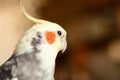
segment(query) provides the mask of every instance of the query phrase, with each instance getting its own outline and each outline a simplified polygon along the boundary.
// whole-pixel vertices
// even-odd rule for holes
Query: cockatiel
[[[35,18],[31,16],[25,11],[24,7],[22,7],[22,11],[23,13],[27,18],[35,23],[32,28],[29,29],[19,41],[17,45],[13,55],[0,67],[0,80],[54,80],[54,76],[55,60],[58,53],[60,51],[64,52],[67,46],[66,37],[66,31],[59,25],[55,23],[44,20],[40,20]]]

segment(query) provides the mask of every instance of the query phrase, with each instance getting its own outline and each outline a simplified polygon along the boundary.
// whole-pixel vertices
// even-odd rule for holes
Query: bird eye
[[[62,34],[62,32],[61,31],[57,31],[57,33],[60,37]]]

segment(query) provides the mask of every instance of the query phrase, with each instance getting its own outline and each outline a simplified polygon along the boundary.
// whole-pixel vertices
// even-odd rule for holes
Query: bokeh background
[[[65,53],[63,54],[59,54],[56,60],[56,67],[55,76],[56,80],[120,80],[120,1],[118,0],[22,0],[23,4],[24,4],[25,8],[29,14],[37,18],[40,18],[55,22],[59,24],[64,27],[67,31],[68,32],[67,39],[68,43],[68,47]],[[11,56],[17,42],[27,29],[29,29],[33,24],[33,23],[24,17],[20,10],[19,0],[0,0],[0,64],[4,63],[7,59]]]

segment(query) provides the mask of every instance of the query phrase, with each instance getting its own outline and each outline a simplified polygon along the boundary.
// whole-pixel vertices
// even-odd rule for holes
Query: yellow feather
[[[26,16],[25,17],[32,21],[36,23],[48,23],[50,22],[45,20],[39,19],[38,19],[29,15],[26,11],[23,5],[21,0],[20,0],[20,4],[22,13]]]

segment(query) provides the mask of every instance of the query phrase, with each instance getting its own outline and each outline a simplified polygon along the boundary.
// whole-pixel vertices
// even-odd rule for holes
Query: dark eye
[[[61,31],[57,31],[57,33],[60,37],[62,34],[62,32]]]

